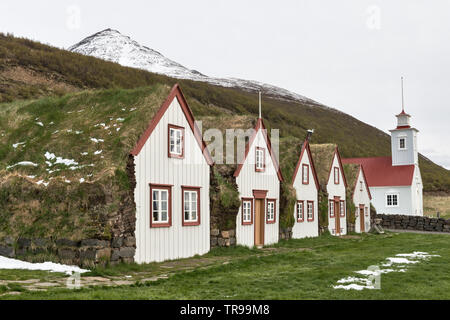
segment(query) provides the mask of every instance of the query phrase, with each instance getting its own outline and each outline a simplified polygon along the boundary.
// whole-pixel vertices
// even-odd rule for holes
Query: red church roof
[[[392,157],[387,157],[355,158],[342,159],[342,163],[347,164],[345,163],[361,164],[364,170],[366,176],[367,182],[370,187],[385,186],[411,186],[414,172],[414,165],[392,166]]]

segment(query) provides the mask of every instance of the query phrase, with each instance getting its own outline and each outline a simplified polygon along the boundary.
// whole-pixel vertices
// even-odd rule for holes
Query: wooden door
[[[265,222],[264,215],[264,200],[260,199],[256,199],[255,202],[255,219],[254,242],[256,246],[259,246],[264,245],[264,220]]]
[[[336,235],[340,235],[340,203],[339,201],[335,201],[334,203],[335,223],[335,233]]]
[[[364,213],[364,207],[360,207],[359,209],[360,211],[359,216],[360,214],[360,232],[365,232],[365,222],[364,218],[365,220]]]

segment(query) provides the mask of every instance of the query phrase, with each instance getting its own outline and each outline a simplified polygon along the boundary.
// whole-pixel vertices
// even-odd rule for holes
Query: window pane
[[[161,210],[167,210],[167,201],[161,201]]]
[[[159,216],[157,211],[153,211],[153,221],[158,222],[159,220]]]
[[[161,221],[168,221],[168,216],[167,211],[162,211],[161,214]]]
[[[167,190],[161,190],[161,200],[167,200],[168,192]]]

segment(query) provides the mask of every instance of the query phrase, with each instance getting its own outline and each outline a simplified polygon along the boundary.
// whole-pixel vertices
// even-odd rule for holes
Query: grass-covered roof
[[[353,193],[354,190],[353,189],[358,178],[358,174],[360,169],[360,165],[358,164],[343,164],[344,172],[347,182],[351,192]]]
[[[333,159],[335,153],[336,145],[334,144],[310,144],[311,153],[316,171],[317,176],[319,183],[322,187],[326,186],[327,182],[328,182],[329,172],[332,165]]]
[[[0,176],[14,174],[21,175],[36,183],[46,184],[55,179],[61,179],[68,183],[84,181],[94,181],[102,176],[114,173],[115,169],[124,167],[129,153],[146,127],[169,93],[170,87],[166,85],[155,85],[141,89],[123,90],[86,91],[72,94],[59,98],[46,98],[30,102],[20,102],[3,105],[0,110]]]

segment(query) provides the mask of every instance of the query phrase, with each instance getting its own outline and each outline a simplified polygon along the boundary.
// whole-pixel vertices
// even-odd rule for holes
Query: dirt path
[[[165,262],[157,264],[156,268],[150,268],[153,270],[135,272],[131,271],[126,272],[122,275],[116,276],[80,276],[80,283],[81,287],[99,286],[112,286],[131,285],[137,283],[143,283],[151,281],[156,281],[160,279],[166,279],[178,272],[189,271],[208,268],[241,260],[247,259],[251,257],[260,257],[283,253],[307,251],[312,250],[311,248],[288,248],[282,247],[280,248],[268,247],[260,250],[256,254],[236,256],[219,256],[209,257],[189,258]],[[51,288],[68,288],[67,283],[74,284],[75,282],[69,280],[69,276],[61,276],[59,277],[52,277],[49,279],[42,279],[34,278],[23,280],[0,280],[0,286],[4,286],[10,289],[6,292],[0,295],[1,296],[9,294],[19,294],[22,292],[17,290],[18,286],[21,290],[36,291],[45,291]]]

